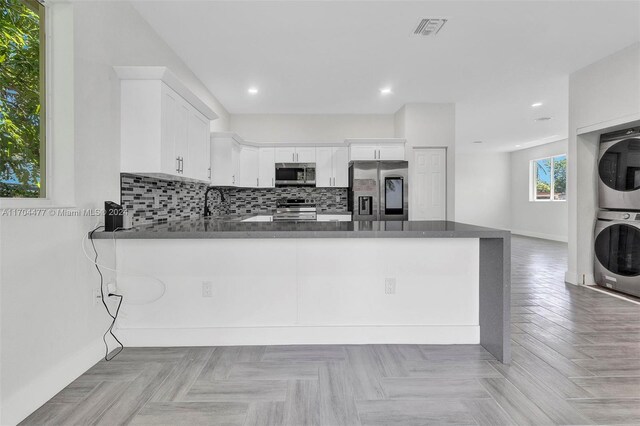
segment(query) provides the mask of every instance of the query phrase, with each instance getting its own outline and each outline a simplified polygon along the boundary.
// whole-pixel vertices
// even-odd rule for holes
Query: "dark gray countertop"
[[[198,239],[251,238],[499,238],[504,239],[510,236],[510,231],[476,226],[462,223],[447,221],[374,221],[312,222],[308,221],[292,222],[242,222],[237,219],[203,218],[199,219],[136,227],[132,229],[113,232],[96,231],[92,237],[96,239]]]

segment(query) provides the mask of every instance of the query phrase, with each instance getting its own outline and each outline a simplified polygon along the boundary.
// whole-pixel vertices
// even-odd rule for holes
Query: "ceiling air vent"
[[[426,18],[421,20],[414,31],[414,35],[431,36],[436,35],[442,28],[446,23],[449,19],[439,18]]]

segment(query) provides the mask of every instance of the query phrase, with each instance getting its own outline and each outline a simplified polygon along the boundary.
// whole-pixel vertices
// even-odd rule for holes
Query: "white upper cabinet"
[[[381,139],[377,140],[355,139],[347,140],[349,147],[349,157],[351,161],[362,160],[405,160],[405,139]]]
[[[295,147],[275,147],[275,163],[290,163],[295,162]]]
[[[183,85],[175,77],[166,67],[115,67],[116,71],[121,79],[121,171],[127,173],[203,181],[209,181],[209,132],[210,120],[217,118],[216,114]]]
[[[378,147],[374,145],[355,145],[350,147],[350,160],[377,160],[377,151]]]
[[[240,186],[241,182],[240,178],[241,170],[241,146],[230,134],[213,134],[211,137],[211,185],[216,186]]]
[[[275,186],[275,148],[271,147],[261,147],[259,150],[259,167],[258,165],[259,173],[258,186],[265,188],[270,188]]]
[[[405,148],[404,144],[397,144],[395,145],[380,145],[378,148],[378,160],[405,160]]]
[[[296,155],[296,162],[301,163],[312,163],[316,162],[316,149],[315,145],[310,147],[295,147]]]
[[[316,148],[313,146],[309,147],[275,147],[275,162],[280,163],[312,163],[316,161]]]
[[[333,147],[316,147],[316,187],[333,187]]]
[[[201,181],[209,181],[210,179],[210,127],[209,120],[197,111],[190,111],[188,114],[187,139],[187,154],[184,166],[184,176]]]
[[[316,147],[316,187],[348,187],[348,151],[346,147]]]
[[[334,187],[349,187],[348,176],[348,171],[349,155],[347,147],[336,147],[333,154],[334,176]]]
[[[259,171],[259,150],[256,146],[241,146],[240,157],[240,186],[245,187],[258,187]]]

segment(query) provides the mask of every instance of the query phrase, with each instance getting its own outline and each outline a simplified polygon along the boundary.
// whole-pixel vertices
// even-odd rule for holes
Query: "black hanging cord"
[[[107,331],[103,335],[103,341],[105,345],[105,361],[110,361],[116,357],[119,353],[123,351],[124,346],[116,336],[113,331],[123,300],[123,296],[118,294],[112,293],[108,294],[108,297],[113,297],[120,298],[114,315],[112,314],[105,300],[104,285],[104,280],[103,275],[98,265],[98,253],[93,238],[94,232],[103,227],[102,225],[98,226],[90,232],[89,237],[95,254],[94,265],[100,277],[100,285],[101,299],[104,307],[108,315],[113,319]],[[109,357],[109,347],[106,339],[108,334],[110,334],[120,346],[115,354]]]

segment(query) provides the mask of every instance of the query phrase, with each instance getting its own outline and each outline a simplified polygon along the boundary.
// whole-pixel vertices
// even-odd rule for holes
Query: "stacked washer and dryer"
[[[595,280],[598,285],[640,297],[640,127],[601,135],[598,165],[599,183],[598,187],[599,211],[595,229],[595,265],[594,270]]]

